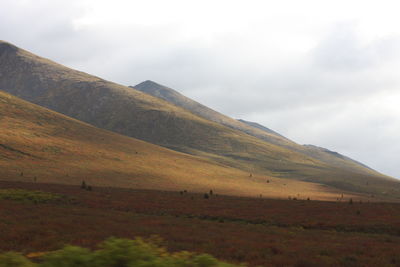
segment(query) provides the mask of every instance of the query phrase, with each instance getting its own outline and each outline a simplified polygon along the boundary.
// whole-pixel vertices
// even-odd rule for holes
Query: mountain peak
[[[14,53],[19,50],[18,49],[18,48],[10,43],[9,43],[5,41],[0,40],[0,55],[2,55],[6,53]]]
[[[134,86],[129,86],[132,88],[134,88],[140,90],[140,91],[148,89],[155,89],[155,88],[159,90],[160,89],[166,89],[168,88],[164,86],[151,80],[146,80]]]
[[[151,80],[147,80],[139,84],[148,84],[159,85],[161,85]]]
[[[130,86],[130,87],[143,92],[150,95],[172,102],[174,102],[170,100],[177,98],[180,98],[178,99],[184,98],[184,96],[180,94],[180,93],[168,87],[162,85],[150,80],[147,80],[134,86]],[[172,103],[176,105],[178,103]]]

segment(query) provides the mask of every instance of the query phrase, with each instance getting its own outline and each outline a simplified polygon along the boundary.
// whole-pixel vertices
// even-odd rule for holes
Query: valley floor
[[[157,235],[164,239],[164,244],[172,251],[184,250],[209,253],[220,259],[235,263],[244,262],[251,266],[400,266],[400,204],[392,203],[378,203],[338,201],[332,202],[297,200],[279,200],[224,196],[214,192],[207,198],[202,194],[187,192],[173,192],[93,187],[91,192],[78,186],[13,182],[2,181],[0,185],[0,191],[9,188],[17,188],[27,190],[38,190],[62,197],[47,200],[43,202],[30,198],[20,200],[2,199],[0,193],[0,251],[19,251],[25,254],[56,250],[67,244],[95,248],[98,243],[111,236],[131,238]]]

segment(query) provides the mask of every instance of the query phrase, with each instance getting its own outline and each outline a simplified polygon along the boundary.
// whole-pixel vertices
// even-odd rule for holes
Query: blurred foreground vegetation
[[[110,238],[100,244],[98,250],[92,251],[88,249],[76,246],[66,246],[62,249],[54,252],[33,254],[25,256],[19,253],[11,252],[0,254],[0,267],[74,267],[78,266],[87,267],[115,267],[148,266],[179,267],[183,266],[198,267],[233,267],[234,265],[219,261],[213,257],[207,254],[196,254],[184,251],[175,253],[168,253],[165,248],[161,247],[157,239],[153,239],[145,241],[139,237],[134,240],[126,239]]]

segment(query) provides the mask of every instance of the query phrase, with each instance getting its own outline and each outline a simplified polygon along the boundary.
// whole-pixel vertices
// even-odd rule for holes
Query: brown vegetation
[[[354,201],[352,206],[347,201],[339,202],[327,202],[300,200],[275,200],[221,196],[215,190],[209,199],[204,199],[203,194],[122,189],[110,188],[96,188],[92,191],[81,190],[80,185],[73,186],[27,183],[0,182],[0,188],[21,188],[27,190],[38,190],[64,196],[75,201],[38,204],[0,199],[0,250],[7,251],[12,250],[26,253],[57,250],[67,243],[93,248],[100,242],[110,236],[133,238],[137,236],[148,237],[155,234],[163,238],[167,246],[173,251],[185,250],[210,253],[221,259],[235,263],[246,262],[252,266],[260,265],[267,266],[397,266],[400,262],[398,252],[400,248],[400,214],[399,204],[389,203],[371,203]]]

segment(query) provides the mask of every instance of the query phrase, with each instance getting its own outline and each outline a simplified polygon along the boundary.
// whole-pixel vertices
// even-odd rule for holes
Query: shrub
[[[32,267],[36,266],[36,265],[32,263],[27,259],[23,256],[21,254],[12,252],[7,252],[9,253],[0,254],[0,267]]]
[[[62,249],[48,254],[43,257],[43,263],[39,266],[44,267],[72,267],[76,266],[85,267],[95,267],[93,254],[87,249],[79,247],[73,246],[67,246]]]
[[[194,256],[193,262],[195,266],[201,267],[205,267],[218,266],[218,262],[215,258],[211,256],[206,254],[201,254],[203,255],[199,255],[195,257]]]
[[[146,243],[141,239],[130,240],[126,239],[121,239],[111,238],[108,239],[100,245],[100,250],[96,251],[96,262],[97,266],[121,267],[130,266],[140,266],[147,262],[148,264],[153,263],[157,260],[157,256],[165,250],[160,250],[151,243]]]

